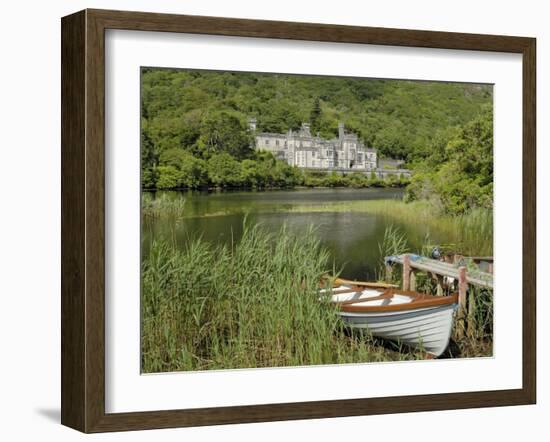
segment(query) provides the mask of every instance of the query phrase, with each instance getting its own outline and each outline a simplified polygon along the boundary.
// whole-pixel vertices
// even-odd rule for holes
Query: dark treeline
[[[270,154],[254,151],[254,140],[247,123],[249,117],[257,117],[259,131],[286,132],[289,128],[298,129],[303,121],[311,122],[312,132],[329,139],[337,135],[338,122],[344,122],[348,131],[355,132],[365,144],[378,150],[379,156],[403,159],[417,173],[408,193],[409,199],[430,198],[435,195],[445,210],[459,212],[475,206],[488,206],[492,193],[492,87],[484,85],[432,82],[357,79],[353,78],[199,71],[144,68],[142,72],[141,126],[142,184],[144,188],[263,187],[290,187],[298,185],[347,186],[385,185],[373,177],[354,174],[343,177],[335,174],[322,176],[301,171],[273,158]],[[389,185],[403,184],[399,177],[394,177]]]

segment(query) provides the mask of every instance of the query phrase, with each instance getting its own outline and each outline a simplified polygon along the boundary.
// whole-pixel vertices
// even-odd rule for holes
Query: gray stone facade
[[[377,170],[377,154],[376,150],[365,146],[355,134],[345,132],[343,123],[339,123],[339,133],[338,138],[328,140],[311,134],[309,124],[303,123],[299,131],[290,130],[285,134],[256,132],[256,121],[253,117],[249,122],[250,128],[255,135],[255,149],[272,152],[276,158],[286,161],[289,165],[301,168],[326,170],[357,171],[368,172]]]

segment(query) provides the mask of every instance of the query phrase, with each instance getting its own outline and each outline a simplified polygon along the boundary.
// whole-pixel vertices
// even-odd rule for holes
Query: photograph
[[[429,81],[141,67],[141,373],[373,363],[436,359],[492,357],[493,329],[493,85]]]

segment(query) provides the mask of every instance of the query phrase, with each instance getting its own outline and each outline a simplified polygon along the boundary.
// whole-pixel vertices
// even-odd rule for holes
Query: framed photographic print
[[[62,18],[62,423],[85,432],[96,432],[528,404],[536,401],[535,239],[535,40],[531,38],[97,10],[87,10]]]

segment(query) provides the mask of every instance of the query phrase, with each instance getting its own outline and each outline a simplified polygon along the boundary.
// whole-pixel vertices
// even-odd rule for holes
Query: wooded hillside
[[[249,117],[256,117],[259,131],[285,133],[289,128],[298,129],[302,122],[310,122],[313,131],[328,139],[337,136],[338,122],[344,122],[348,131],[355,132],[370,147],[376,148],[380,156],[402,159],[419,174],[409,193],[410,199],[425,198],[427,192],[448,193],[442,203],[448,210],[459,211],[478,205],[487,206],[492,198],[492,85],[454,83],[272,74],[242,73],[143,68],[141,97],[143,186],[148,188],[199,187],[206,182],[220,186],[298,184],[304,177],[282,164],[277,165],[272,158],[258,156],[252,148],[253,140],[247,124]],[[267,178],[261,174],[279,168],[280,176]],[[467,184],[467,199],[462,193],[463,183]]]

